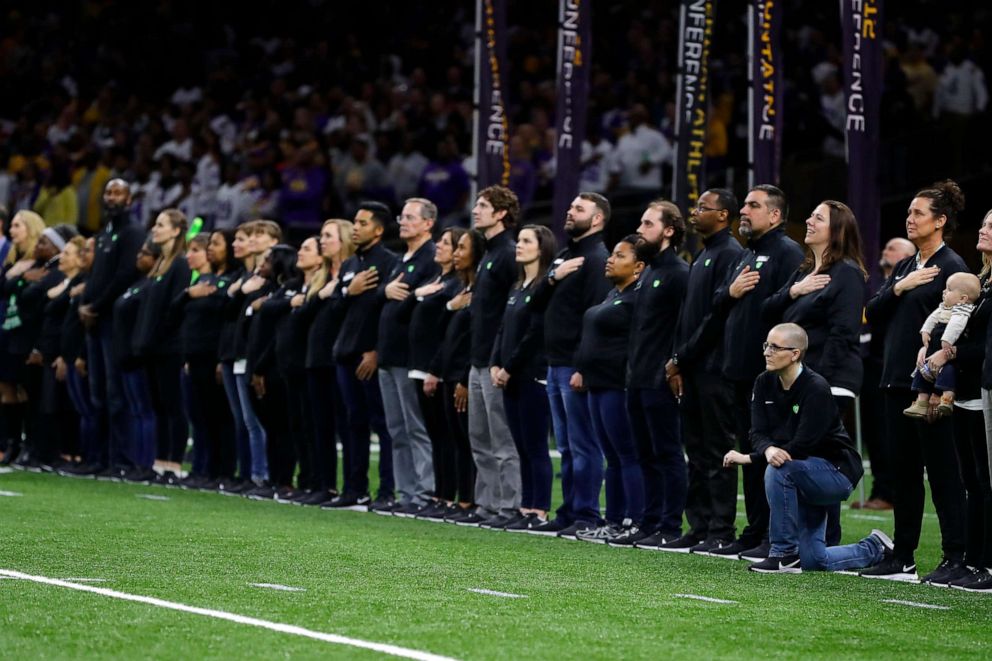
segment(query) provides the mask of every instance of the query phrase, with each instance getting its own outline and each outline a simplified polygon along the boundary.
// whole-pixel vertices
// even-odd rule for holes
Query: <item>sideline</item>
[[[130,594],[108,589],[73,583],[64,580],[32,575],[0,568],[0,577],[12,578],[97,594],[103,596],[219,619],[336,644],[371,650],[394,656],[422,661],[456,661],[452,658],[384,643],[379,643],[310,630],[297,626],[263,620],[222,611],[185,605],[156,598]]]

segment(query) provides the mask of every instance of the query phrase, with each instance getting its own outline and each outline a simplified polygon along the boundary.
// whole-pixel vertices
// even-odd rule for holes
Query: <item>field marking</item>
[[[18,492],[8,491],[0,491],[0,497],[18,497],[23,496],[23,494]]]
[[[263,583],[250,583],[247,585],[254,587],[263,588],[281,591],[294,592],[304,592],[306,588],[293,587],[279,584]]]
[[[894,599],[883,599],[881,602],[920,608],[938,610],[950,610],[950,607],[946,606],[922,603],[902,600]]]
[[[735,601],[709,597],[700,595],[688,594],[683,594],[674,594],[673,597],[682,598],[702,601],[710,603],[725,604],[735,604],[739,603]]]
[[[169,501],[171,497],[161,495],[151,494],[136,494],[136,498],[140,498],[155,501]]]
[[[848,517],[853,519],[862,520],[872,521],[887,522],[892,520],[892,517],[885,517],[877,515],[859,514],[849,514]]]
[[[13,473],[14,471],[15,470],[9,467],[0,467],[0,475],[4,474]]]
[[[145,604],[182,612],[194,614],[304,637],[330,643],[371,650],[394,656],[422,661],[456,661],[452,658],[384,643],[380,643],[310,630],[298,626],[268,621],[218,610],[196,607],[146,596],[136,595],[98,587],[73,583],[62,580],[26,574],[12,570],[0,569],[0,576],[19,579],[96,594],[117,599]]]
[[[527,595],[514,594],[478,588],[467,588],[468,591],[485,595],[507,598],[528,598]]]
[[[70,577],[61,580],[79,583],[100,583],[107,582],[107,579],[102,578]]]

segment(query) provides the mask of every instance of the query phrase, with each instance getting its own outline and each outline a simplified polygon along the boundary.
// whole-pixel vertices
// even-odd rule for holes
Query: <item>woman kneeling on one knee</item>
[[[765,484],[770,510],[770,555],[768,559],[750,566],[750,570],[765,573],[801,573],[803,569],[834,571],[868,567],[891,555],[892,541],[878,530],[855,544],[826,547],[825,532],[828,509],[847,498],[863,475],[862,461],[844,428],[826,379],[801,364],[808,345],[807,333],[797,324],[785,323],[772,328],[764,345],[766,371],[756,379],[753,391],[751,441],[755,451],[749,455],[730,450],[724,457],[724,466],[766,461]]]

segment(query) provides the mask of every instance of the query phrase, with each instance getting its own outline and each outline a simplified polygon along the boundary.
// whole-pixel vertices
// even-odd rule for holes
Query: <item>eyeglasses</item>
[[[722,211],[723,209],[705,207],[703,206],[697,206],[692,210],[698,213],[713,211]]]
[[[798,348],[792,347],[783,347],[772,343],[764,342],[762,345],[763,352],[768,352],[769,350],[773,353],[776,353],[784,351],[791,351],[798,350]]]

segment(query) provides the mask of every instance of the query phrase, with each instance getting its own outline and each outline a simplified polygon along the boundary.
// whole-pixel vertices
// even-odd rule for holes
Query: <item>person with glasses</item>
[[[878,529],[855,544],[832,546],[825,541],[828,511],[847,498],[863,475],[862,461],[844,427],[829,382],[803,363],[809,344],[807,333],[795,323],[783,323],[772,328],[762,346],[766,371],[755,380],[751,408],[751,426],[752,452],[745,454],[732,450],[723,458],[726,467],[740,465],[762,467],[770,514],[769,536],[771,545],[767,558],[748,566],[751,571],[762,573],[800,573],[811,570],[840,571],[866,567],[892,556],[893,542]]]

